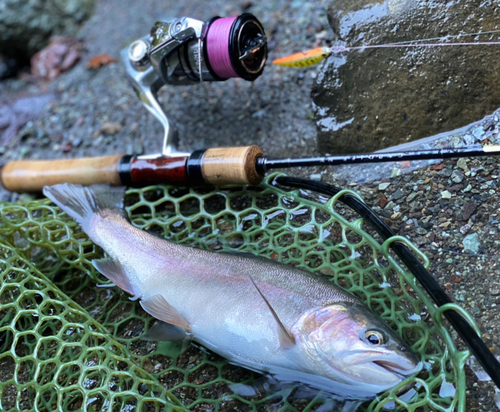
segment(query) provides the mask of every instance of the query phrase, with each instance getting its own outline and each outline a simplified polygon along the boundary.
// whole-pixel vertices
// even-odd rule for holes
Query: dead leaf
[[[110,63],[117,62],[117,59],[110,56],[106,53],[102,53],[104,54],[97,55],[93,57],[89,60],[87,64],[87,68],[95,70],[103,66],[109,65]]]
[[[71,151],[73,148],[73,146],[71,142],[69,141],[65,141],[60,145],[60,149],[61,151],[66,153]]]
[[[34,77],[45,80],[52,80],[57,77],[60,73],[70,70],[81,58],[81,52],[84,43],[70,36],[56,36],[51,38],[48,45],[33,56],[31,60],[31,72]]]
[[[402,161],[401,164],[401,168],[410,168],[411,166],[411,161]]]
[[[380,193],[380,206],[383,210],[384,209],[388,202],[388,200],[386,196],[382,193],[381,195]]]
[[[444,168],[444,164],[442,163],[439,164],[431,166],[430,167],[429,169],[432,170],[436,170],[438,171],[443,169]]]

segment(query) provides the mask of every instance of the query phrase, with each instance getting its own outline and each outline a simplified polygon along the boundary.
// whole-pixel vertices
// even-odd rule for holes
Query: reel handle
[[[246,146],[244,147],[214,148],[195,152],[189,156],[174,156],[152,155],[143,156],[117,155],[99,157],[56,160],[27,160],[7,162],[0,171],[0,181],[7,190],[15,192],[39,192],[46,186],[62,183],[69,183],[85,185],[102,184],[133,186],[145,186],[155,184],[196,185],[194,186],[213,185],[258,185],[264,177],[257,169],[257,160],[264,155],[259,146]]]

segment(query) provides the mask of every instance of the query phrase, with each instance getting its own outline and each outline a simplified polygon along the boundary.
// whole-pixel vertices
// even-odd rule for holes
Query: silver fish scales
[[[216,253],[175,244],[148,234],[129,223],[123,210],[124,189],[104,186],[81,187],[77,185],[63,184],[45,188],[43,193],[78,222],[91,239],[105,250],[109,258],[92,261],[96,269],[118,286],[138,299],[145,311],[163,322],[153,335],[169,339],[182,339],[188,337],[224,357],[230,362],[257,371],[271,374],[278,380],[300,382],[341,396],[346,399],[371,399],[378,393],[393,387],[420,370],[421,364],[404,342],[357,297],[329,281],[309,272],[266,259],[223,253]]]

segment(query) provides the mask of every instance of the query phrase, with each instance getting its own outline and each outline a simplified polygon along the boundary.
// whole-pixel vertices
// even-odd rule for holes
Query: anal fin
[[[131,295],[135,295],[134,289],[120,262],[111,258],[105,258],[92,261],[93,266],[102,274],[111,281],[117,286]]]
[[[140,301],[140,303],[144,310],[151,315],[156,318],[170,324],[183,327],[189,329],[190,326],[188,321],[172,306],[168,303],[162,295],[158,294],[153,296],[148,299]]]

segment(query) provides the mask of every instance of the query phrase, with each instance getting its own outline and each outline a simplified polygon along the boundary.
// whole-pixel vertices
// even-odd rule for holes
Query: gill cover
[[[349,385],[357,385],[361,383],[372,386],[376,394],[399,383],[418,370],[419,363],[417,358],[395,333],[369,309],[357,304],[341,303],[311,310],[291,329],[304,349],[304,353],[311,364],[311,368],[334,381]]]

